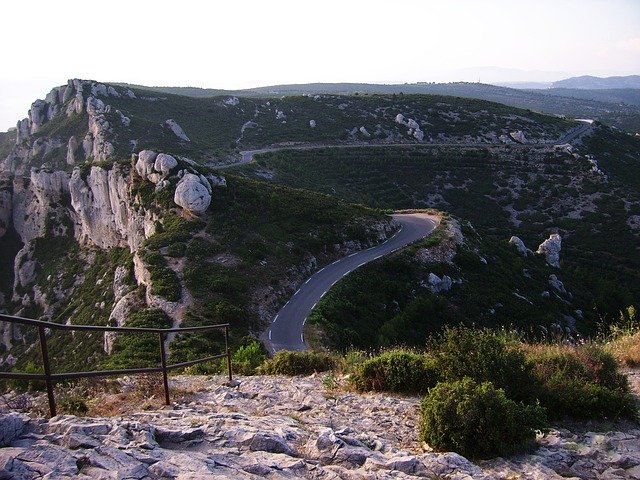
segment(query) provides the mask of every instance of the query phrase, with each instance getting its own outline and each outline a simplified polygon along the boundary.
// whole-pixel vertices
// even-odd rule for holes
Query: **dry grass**
[[[640,331],[633,334],[623,335],[618,337],[610,341],[605,345],[605,349],[612,354],[621,365],[632,368],[640,367]]]

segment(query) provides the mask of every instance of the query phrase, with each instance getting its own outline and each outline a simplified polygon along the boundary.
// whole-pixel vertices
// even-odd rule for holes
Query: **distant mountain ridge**
[[[640,75],[618,76],[606,77],[602,78],[593,76],[585,75],[586,76],[573,77],[555,82],[552,83],[551,88],[566,88],[589,89],[612,89],[629,88],[640,89]]]
[[[441,83],[418,82],[401,84],[335,83],[318,83],[277,85],[238,90],[227,90],[192,87],[152,87],[124,84],[118,84],[124,87],[156,91],[164,93],[200,98],[226,95],[242,97],[268,97],[306,95],[329,95],[420,94],[443,95],[484,100],[544,113],[579,118],[593,118],[607,125],[632,133],[640,131],[640,90],[632,88],[591,89],[566,87],[559,85],[555,88],[533,89],[511,88],[489,84],[465,82]]]

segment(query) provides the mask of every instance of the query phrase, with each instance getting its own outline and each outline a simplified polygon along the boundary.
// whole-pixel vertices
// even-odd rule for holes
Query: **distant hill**
[[[628,88],[620,88],[613,90],[570,88],[523,89],[469,82],[439,83],[418,82],[409,84],[326,83],[279,85],[260,87],[243,90],[227,90],[186,87],[149,87],[121,84],[130,88],[152,90],[164,93],[195,97],[209,97],[223,95],[229,95],[243,97],[270,97],[324,94],[345,95],[398,94],[421,94],[444,95],[485,100],[544,113],[579,118],[592,118],[625,131],[634,133],[640,131],[640,91]]]
[[[617,76],[601,78],[602,77],[586,76],[574,77],[558,81],[552,84],[552,88],[567,88],[590,89],[605,89],[628,88],[640,88],[640,75],[631,75],[629,76]]]

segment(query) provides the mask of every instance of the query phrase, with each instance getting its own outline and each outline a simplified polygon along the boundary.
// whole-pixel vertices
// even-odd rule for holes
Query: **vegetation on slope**
[[[637,139],[600,127],[586,141],[580,153],[594,155],[605,175],[594,173],[587,159],[560,153],[517,148],[496,150],[482,149],[367,148],[282,151],[261,155],[256,164],[243,167],[244,171],[290,185],[331,193],[348,200],[383,208],[438,207],[470,221],[479,236],[468,229],[469,245],[459,250],[453,266],[437,265],[416,265],[411,258],[402,259],[401,255],[366,266],[339,284],[319,305],[316,320],[326,329],[338,323],[349,326],[330,334],[331,338],[348,338],[338,346],[345,348],[362,334],[370,345],[388,344],[379,337],[381,325],[397,316],[419,297],[425,297],[418,285],[431,272],[464,280],[441,298],[423,299],[407,311],[412,325],[421,330],[419,338],[443,323],[461,321],[492,325],[511,324],[533,328],[562,320],[564,315],[577,316],[573,310],[582,310],[584,321],[578,319],[584,333],[594,332],[597,321],[614,321],[619,310],[640,300],[640,253],[637,249],[638,234],[627,221],[640,210],[640,193],[635,172],[640,166],[636,147]],[[520,258],[506,242],[512,234],[519,236],[533,249],[553,231],[563,236],[562,271],[546,268],[540,260]],[[549,289],[548,278],[553,272],[560,277],[573,297],[551,290],[551,301],[540,298],[541,292]],[[356,327],[373,319],[374,331]],[[486,267],[469,250],[478,252],[489,262]],[[433,325],[418,320],[424,314],[433,319]],[[518,299],[514,293],[524,296],[526,300]],[[361,282],[369,286],[365,289],[360,289]],[[373,303],[380,308],[367,307]]]

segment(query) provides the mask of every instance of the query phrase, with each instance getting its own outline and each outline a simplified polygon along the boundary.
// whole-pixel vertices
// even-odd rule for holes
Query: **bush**
[[[318,372],[331,370],[337,367],[338,363],[337,359],[330,354],[310,351],[290,351],[282,350],[275,353],[274,357],[264,362],[257,370],[258,374],[273,375],[306,375]]]
[[[266,359],[266,355],[263,347],[261,343],[255,340],[251,340],[248,344],[240,346],[233,354],[232,359],[232,367],[234,374],[247,375],[254,375],[257,369]],[[226,371],[226,359],[223,359],[223,371]]]
[[[471,458],[487,458],[514,453],[522,450],[535,441],[536,430],[544,428],[546,424],[544,409],[540,406],[519,404],[508,398],[502,389],[497,389],[489,382],[478,383],[469,378],[449,383],[440,383],[429,391],[421,404],[420,439],[439,451],[453,451]]]
[[[521,343],[509,332],[486,329],[459,328],[446,328],[441,336],[431,342],[431,351],[435,359],[435,368],[440,374],[443,380],[450,381],[460,380],[464,377],[469,377],[478,382],[491,381],[496,387],[504,390],[508,397],[517,401],[534,402],[536,397],[536,379],[532,371],[532,365],[527,359],[521,348]]]
[[[357,367],[355,372],[351,377],[352,384],[358,391],[387,391],[409,393],[424,393],[437,382],[438,375],[432,358],[424,355],[402,350],[391,350],[368,360]]]
[[[534,365],[534,373],[541,387],[539,394],[540,401],[547,407],[550,416],[557,418],[568,416],[576,418],[604,418],[615,419],[621,416],[636,418],[637,411],[625,376],[617,372],[617,365],[613,356],[600,347],[589,344],[577,347],[557,346],[536,346],[527,348],[527,354]]]

